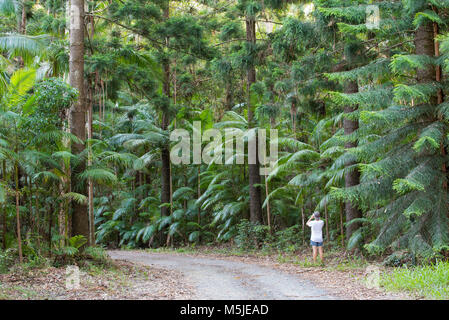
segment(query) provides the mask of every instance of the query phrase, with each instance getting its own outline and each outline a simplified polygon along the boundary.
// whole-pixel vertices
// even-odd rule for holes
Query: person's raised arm
[[[314,217],[313,213],[307,222],[306,225],[310,227],[311,226],[310,223],[314,218]]]

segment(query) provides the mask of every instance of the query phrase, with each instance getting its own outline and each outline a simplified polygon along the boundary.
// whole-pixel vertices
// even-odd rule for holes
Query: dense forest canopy
[[[306,235],[304,224],[313,211],[319,210],[326,222],[326,242],[373,255],[403,250],[424,258],[446,253],[449,248],[447,165],[449,106],[446,100],[449,63],[448,0],[365,1],[333,0],[298,1],[278,0],[204,0],[192,1],[162,0],[0,0],[0,241],[4,249],[17,246],[21,257],[43,250],[73,250],[87,243],[115,246],[147,247],[235,241],[239,245],[302,246]],[[261,159],[249,162],[248,145],[220,163],[172,163],[169,153],[177,142],[170,138],[172,131],[183,128],[191,137],[198,133],[198,122],[202,131],[214,128],[222,132],[221,146],[226,146],[225,130],[259,131],[277,129],[277,137],[267,134],[266,144],[277,143],[279,156],[268,175],[260,175]],[[189,159],[199,155],[190,147]],[[246,160],[244,164],[234,163],[238,156]]]

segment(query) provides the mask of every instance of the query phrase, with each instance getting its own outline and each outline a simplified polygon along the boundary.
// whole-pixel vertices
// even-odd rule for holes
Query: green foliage
[[[17,263],[19,257],[18,254],[18,250],[15,248],[10,248],[4,251],[0,249],[0,273],[6,273],[11,267]]]
[[[77,95],[76,90],[72,88],[65,82],[58,78],[50,78],[38,83],[35,87],[32,98],[33,103],[23,108],[23,112],[28,116],[25,123],[24,128],[31,130],[35,130],[38,132],[46,132],[57,129],[62,129],[63,125],[67,125],[66,111],[76,99]]]
[[[449,263],[440,260],[433,264],[423,266],[398,268],[388,273],[383,273],[381,279],[381,285],[388,290],[395,291],[403,290],[407,291],[413,295],[422,296],[428,299],[445,300],[449,298]]]
[[[274,235],[272,239],[273,245],[277,250],[285,252],[294,252],[300,249],[303,244],[304,235],[302,233],[301,227],[298,225],[294,225],[285,229],[277,231]]]
[[[237,227],[237,234],[235,238],[235,242],[238,248],[245,250],[259,249],[265,244],[267,240],[269,235],[269,231],[268,226],[264,226],[257,223],[254,223],[247,220],[242,220]]]

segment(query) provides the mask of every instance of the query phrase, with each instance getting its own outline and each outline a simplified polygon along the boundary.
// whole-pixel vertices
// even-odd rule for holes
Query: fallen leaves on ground
[[[114,261],[111,267],[104,269],[95,268],[91,269],[80,269],[80,288],[70,290],[66,288],[66,268],[51,268],[24,270],[18,269],[9,274],[0,274],[0,299],[21,300],[34,299],[41,300],[134,300],[188,299],[192,294],[192,289],[185,281],[182,274],[175,271],[129,263],[125,261]]]

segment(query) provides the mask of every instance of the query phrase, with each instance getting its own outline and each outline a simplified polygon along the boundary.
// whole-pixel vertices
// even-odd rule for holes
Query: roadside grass
[[[4,288],[0,285],[0,300],[8,300],[15,296],[19,295],[20,296],[22,300],[38,299],[42,296],[35,290],[21,286],[11,286],[13,287]]]
[[[423,297],[427,299],[442,300],[449,299],[449,262],[438,261],[434,264],[427,265],[408,268],[409,267],[404,267],[396,268],[388,272],[384,272],[381,276],[381,284],[386,290],[395,291],[405,291],[419,297]]]

